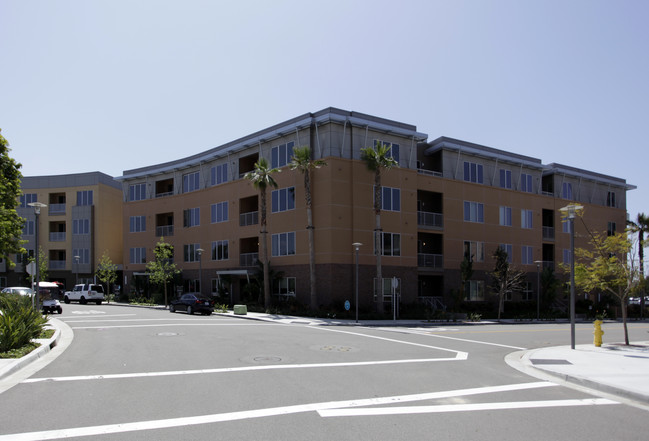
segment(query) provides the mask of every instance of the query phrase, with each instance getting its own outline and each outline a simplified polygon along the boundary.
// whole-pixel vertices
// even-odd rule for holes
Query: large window
[[[90,234],[90,219],[74,219],[73,222],[73,235],[86,235]],[[131,220],[131,226],[133,225]],[[144,216],[141,217],[144,218]]]
[[[509,264],[513,263],[513,246],[510,244],[499,244],[499,247],[504,250],[507,254],[507,260]]]
[[[183,227],[192,227],[200,225],[200,207],[195,208],[187,209],[183,211]]]
[[[484,223],[484,204],[476,202],[464,201],[464,221],[471,222]]]
[[[217,166],[211,167],[210,174],[210,183],[212,186],[220,184],[228,181],[228,177],[227,170],[228,170],[227,163],[225,163]]]
[[[525,246],[524,244],[521,248],[521,263],[524,265],[531,265],[534,263],[533,252],[533,247],[531,246]]]
[[[375,139],[374,141],[374,145],[375,149],[379,144],[383,144],[385,146],[390,148],[388,155],[388,157],[392,157],[398,165],[400,161],[400,148],[399,144],[392,143],[379,140]]]
[[[521,175],[521,191],[531,193],[533,192],[532,177],[532,175],[523,173]]]
[[[287,188],[279,189],[273,191],[271,197],[272,213],[282,212],[295,209],[295,187],[289,187]]]
[[[193,244],[187,244],[183,245],[183,256],[184,262],[198,262],[199,258],[197,250],[200,249],[200,245],[197,243]]]
[[[381,233],[381,240],[382,256],[400,256],[400,233]],[[376,250],[374,250],[374,254],[376,254]]]
[[[35,225],[35,221],[27,220],[26,220],[23,227],[23,231],[22,235],[25,236],[32,236],[36,233],[34,231]]]
[[[499,213],[499,224],[502,226],[512,226],[512,207],[500,206]]]
[[[502,188],[511,189],[512,187],[512,173],[510,170],[500,169],[499,173],[500,175],[500,187]]]
[[[610,191],[607,192],[607,197],[606,206],[611,207],[617,207],[616,200],[616,194],[617,193]]]
[[[521,228],[528,229],[534,228],[533,227],[533,212],[532,210],[522,209],[521,212]]]
[[[611,236],[615,235],[616,231],[616,223],[614,222],[608,222],[607,227],[607,235],[609,236]]]
[[[132,264],[142,264],[146,263],[146,248],[142,247],[137,247],[139,248],[130,248],[130,257],[129,262]]]
[[[199,172],[194,172],[183,175],[183,193],[195,191],[200,188],[200,181],[199,176],[200,176]]]
[[[90,250],[88,249],[72,249],[73,252],[74,264],[90,264]]]
[[[142,200],[146,199],[146,183],[138,183],[140,184],[129,185],[129,201],[135,201]]]
[[[272,234],[272,256],[275,257],[293,255],[296,253],[295,232],[285,232],[287,233]]]
[[[564,199],[568,199],[572,200],[573,198],[572,185],[571,183],[563,183],[562,186],[562,198]]]
[[[35,193],[27,193],[29,194],[24,194],[20,196],[20,207],[25,208],[29,206],[28,204],[32,203],[37,202],[37,194]]]
[[[382,187],[381,205],[382,205],[381,209],[387,211],[400,211],[400,188]]]
[[[481,185],[483,182],[483,165],[475,163],[469,162],[464,162],[464,180],[468,182],[480,183]]]
[[[484,242],[468,241],[464,241],[464,255],[469,257],[472,262],[484,262],[484,251],[485,247]]]
[[[296,277],[283,277],[282,278],[278,278],[273,281],[273,294],[283,296],[295,297],[296,289]]]
[[[570,249],[564,249],[562,250],[563,258],[563,263],[566,264],[571,264],[572,258],[572,253]]]
[[[485,296],[484,281],[476,280],[468,280],[465,284],[465,299],[468,301],[485,301]]]
[[[77,206],[92,206],[93,204],[93,191],[91,190],[87,190],[85,191],[77,191]]]
[[[146,217],[144,216],[131,216],[130,219],[130,231],[131,233],[142,232],[146,231]]]
[[[217,223],[224,222],[228,221],[228,201],[217,203],[211,205],[211,223]]]
[[[294,142],[287,142],[289,143],[279,145],[272,148],[271,153],[271,168],[277,168],[282,167],[286,165],[291,162],[293,156],[293,152]]]
[[[212,243],[211,256],[212,260],[228,260],[229,256],[229,240],[221,240],[219,241],[213,241]]]

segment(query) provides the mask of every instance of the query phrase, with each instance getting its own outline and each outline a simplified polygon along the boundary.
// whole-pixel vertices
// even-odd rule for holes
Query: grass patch
[[[31,342],[26,345],[20,348],[4,352],[0,352],[0,359],[6,359],[21,358],[41,346],[39,343]]]

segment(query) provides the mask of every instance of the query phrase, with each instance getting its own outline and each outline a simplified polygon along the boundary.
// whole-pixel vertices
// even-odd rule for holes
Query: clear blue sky
[[[124,170],[159,163],[204,151],[301,114],[333,106],[414,124],[432,140],[443,135],[526,155],[623,178],[639,188],[628,193],[628,211],[633,219],[638,212],[649,213],[649,193],[647,189],[649,102],[649,0],[447,0],[296,1],[102,0],[44,1],[0,0],[0,125],[25,176],[100,171],[118,177]]]

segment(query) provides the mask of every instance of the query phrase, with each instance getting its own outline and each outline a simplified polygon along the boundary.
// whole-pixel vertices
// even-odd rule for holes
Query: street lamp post
[[[47,205],[40,202],[35,202],[27,204],[34,208],[35,218],[35,253],[36,275],[35,300],[35,308],[38,310],[40,307],[40,299],[39,292],[40,282],[39,241],[39,216],[42,208],[47,207]]]
[[[570,248],[571,252],[570,257],[570,264],[571,268],[570,277],[570,311],[571,333],[571,349],[575,350],[575,280],[574,273],[575,269],[574,248],[574,220],[578,212],[582,210],[584,206],[573,204],[567,206],[560,209],[565,218],[569,221],[570,235]]]
[[[78,280],[79,266],[80,256],[76,255],[74,257],[76,266],[75,277],[75,285],[78,284]]]
[[[202,253],[205,251],[201,248],[198,248],[196,251],[198,255],[199,261],[199,292],[202,296]]]
[[[535,261],[537,268],[537,321],[541,320],[540,319],[540,264],[544,262],[542,261]]]
[[[358,324],[358,311],[359,279],[359,249],[362,243],[356,242],[351,245],[355,248],[355,271],[356,275],[355,280],[356,278],[355,289],[355,320]]]

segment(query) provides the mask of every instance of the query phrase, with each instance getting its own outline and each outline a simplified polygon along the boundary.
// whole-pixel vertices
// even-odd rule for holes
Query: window
[[[470,280],[465,282],[465,297],[467,301],[484,301],[484,281]]]
[[[130,258],[129,262],[132,264],[141,264],[146,263],[146,248],[142,247],[138,248],[130,248]]]
[[[183,245],[183,254],[184,262],[195,262],[199,260],[198,253],[197,251],[200,247],[201,246],[197,243],[193,244],[187,244]]]
[[[473,222],[484,223],[484,206],[482,203],[474,202],[464,201],[464,221]]]
[[[522,300],[526,301],[530,301],[535,300],[533,287],[532,282],[527,281],[525,284],[522,294]]]
[[[92,206],[93,204],[93,192],[92,190],[88,190],[86,191],[77,191],[77,206]]]
[[[523,173],[521,175],[521,191],[531,193],[533,192],[532,177],[532,175]]]
[[[529,246],[522,246],[521,249],[521,261],[523,265],[531,265],[534,263],[533,252],[533,247]]]
[[[382,289],[383,301],[391,301],[392,297],[393,285],[396,281],[396,286],[393,287],[397,296],[400,297],[401,293],[401,278],[382,278]],[[373,285],[374,301],[378,300],[377,299],[377,278],[373,278]]]
[[[499,212],[499,222],[501,226],[512,226],[512,211],[511,207],[501,206]]]
[[[293,152],[294,142],[290,142],[271,148],[271,168],[277,168],[282,167],[286,165],[291,162],[293,156]]]
[[[398,165],[400,161],[400,148],[399,144],[392,143],[379,140],[375,139],[374,141],[374,145],[375,149],[380,143],[387,147],[391,148],[390,149],[387,156],[393,158]]]
[[[34,235],[35,221],[27,220],[26,220],[23,227],[23,233],[22,231],[23,236],[32,236]]]
[[[90,234],[90,219],[74,219],[73,222],[73,235],[86,235]],[[144,216],[141,217],[144,218]]]
[[[562,186],[562,198],[571,200],[573,199],[572,188],[572,184],[570,183],[563,183]]]
[[[522,209],[521,212],[521,228],[529,229],[533,228],[533,211],[531,210]]]
[[[611,207],[617,207],[616,202],[616,193],[614,192],[609,191],[607,194],[607,197],[606,206]]]
[[[273,289],[272,291],[274,295],[286,296],[290,296],[295,297],[296,287],[296,277],[283,277],[273,280]]]
[[[212,243],[211,256],[212,260],[228,260],[229,254],[229,240],[222,240],[220,241],[213,241]]]
[[[183,227],[192,227],[200,225],[200,207],[195,208],[187,209],[183,211]]]
[[[73,256],[74,262],[73,260],[74,265],[81,264],[90,264],[90,250],[88,249],[73,249]],[[78,255],[79,259],[77,261],[77,257]]]
[[[382,205],[381,209],[388,211],[400,211],[400,189],[398,188],[382,187],[381,205]]]
[[[295,209],[295,187],[290,187],[272,191],[271,200],[272,207],[272,213],[282,212]]]
[[[228,201],[217,203],[211,205],[211,223],[215,223],[224,222],[228,221]]]
[[[500,169],[500,187],[502,188],[511,189],[512,187],[512,173],[510,170]]]
[[[484,242],[464,241],[464,255],[469,257],[472,262],[484,262]]]
[[[510,244],[499,244],[499,247],[504,250],[507,254],[507,260],[509,264],[513,263],[513,246]]]
[[[295,255],[296,251],[295,232],[285,232],[287,233],[272,234],[272,256],[274,257],[291,255]]]
[[[400,233],[381,233],[381,241],[380,245],[382,249],[382,256],[400,256]],[[376,239],[374,242],[374,248],[376,248]],[[374,253],[376,256],[376,249],[374,249]]]
[[[210,183],[212,186],[220,184],[228,181],[227,169],[228,171],[227,163],[225,163],[217,166],[211,167],[210,174]]]
[[[183,193],[195,191],[199,189],[199,172],[194,172],[183,175]]]
[[[32,203],[37,202],[37,194],[33,193],[34,194],[29,193],[31,194],[24,194],[20,196],[20,207],[23,208],[29,207],[28,203],[29,204]]]
[[[129,185],[129,201],[135,201],[142,200],[146,199],[146,183],[138,183],[140,184]]]
[[[572,259],[571,258],[572,254],[570,249],[563,249],[563,263],[566,264],[571,264]]]
[[[563,233],[570,233],[570,227],[571,223],[568,219],[564,219],[562,222],[562,229]]]
[[[615,235],[616,231],[616,223],[614,222],[608,222],[607,227],[607,235],[609,236],[611,236]]]
[[[464,162],[464,181],[478,183],[483,184],[483,165],[469,162]]]

